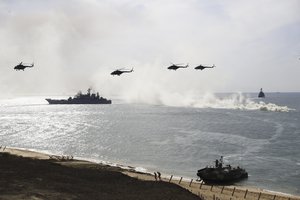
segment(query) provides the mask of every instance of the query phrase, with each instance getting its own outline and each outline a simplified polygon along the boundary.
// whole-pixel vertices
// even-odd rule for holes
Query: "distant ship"
[[[74,98],[70,97],[67,99],[62,99],[58,100],[54,99],[46,99],[46,102],[47,100],[49,104],[111,104],[112,102],[112,101],[102,97],[100,97],[98,91],[97,94],[91,93],[90,94],[91,90],[90,87],[87,91],[87,94],[83,94],[80,92],[78,92],[78,93]]]
[[[265,95],[263,91],[262,92],[262,88],[261,88],[259,93],[258,96],[260,98],[265,98]]]
[[[198,177],[206,183],[215,183],[219,184],[226,183],[232,183],[248,177],[248,174],[245,169],[238,167],[240,166],[234,167],[230,165],[223,166],[223,157],[221,157],[221,159],[215,161],[215,167],[208,167],[198,170],[197,175]]]

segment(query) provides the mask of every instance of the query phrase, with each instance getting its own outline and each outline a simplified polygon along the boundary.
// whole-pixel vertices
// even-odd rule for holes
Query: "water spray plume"
[[[229,94],[227,96],[219,97],[215,94],[211,93],[206,93],[203,95],[184,94],[174,93],[149,92],[146,94],[139,93],[138,95],[133,95],[125,97],[126,101],[129,103],[143,103],[156,105],[160,105],[180,107],[208,108],[221,109],[227,109],[250,110],[275,111],[280,112],[286,112],[294,110],[285,106],[281,106],[271,103],[266,103],[262,101],[258,102],[251,98],[241,93]]]

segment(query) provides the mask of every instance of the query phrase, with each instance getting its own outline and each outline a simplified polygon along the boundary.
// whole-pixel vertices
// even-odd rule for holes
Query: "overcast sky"
[[[128,96],[145,99],[152,97],[159,98],[165,94],[170,94],[172,98],[209,92],[257,92],[262,87],[266,91],[281,92],[300,91],[300,0],[258,0],[246,1],[228,0],[224,1],[214,0],[81,0],[0,0],[0,98],[7,96],[58,94],[72,94],[91,86],[105,97],[117,96],[128,98]],[[115,69],[124,67],[129,69],[134,67],[134,73],[114,77],[109,74]],[[174,71],[166,70],[170,62],[189,64],[190,68]],[[13,67],[21,61],[28,63],[34,62],[36,67],[14,72]],[[193,68],[200,64],[210,65],[215,64],[216,68],[197,71]]]

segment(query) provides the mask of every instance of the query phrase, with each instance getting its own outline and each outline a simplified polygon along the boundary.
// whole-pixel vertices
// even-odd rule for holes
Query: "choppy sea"
[[[34,150],[56,154],[72,155],[78,158],[137,167],[136,169],[150,172],[159,171],[164,175],[173,175],[196,179],[197,170],[208,165],[214,165],[213,161],[223,155],[225,164],[238,165],[247,169],[250,178],[237,184],[257,187],[280,192],[300,195],[300,93],[267,93],[265,99],[256,98],[257,94],[212,94],[186,104],[173,106],[162,104],[155,105],[138,103],[130,103],[120,100],[113,100],[113,105],[48,105],[43,97],[26,97],[0,100],[0,145]]]

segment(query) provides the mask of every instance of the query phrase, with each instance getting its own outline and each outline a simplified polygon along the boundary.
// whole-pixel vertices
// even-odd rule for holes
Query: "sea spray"
[[[262,101],[257,102],[248,96],[241,93],[236,93],[228,96],[222,97],[217,97],[216,95],[212,94],[207,94],[200,98],[196,104],[194,104],[194,107],[201,108],[209,108],[230,109],[251,110],[273,111],[280,112],[287,112],[292,110],[294,109],[289,108],[286,106],[281,106],[271,103],[266,103]]]
[[[179,107],[209,108],[220,109],[228,109],[251,110],[271,111],[276,112],[288,112],[294,110],[286,106],[282,106],[272,103],[268,103],[251,98],[250,95],[240,93],[226,94],[216,94],[207,92],[207,93],[200,95],[196,95],[192,93],[183,94],[175,93],[171,93],[147,92],[145,96],[140,94],[136,95],[124,96],[124,99],[129,103],[143,103],[157,105],[161,105]]]

